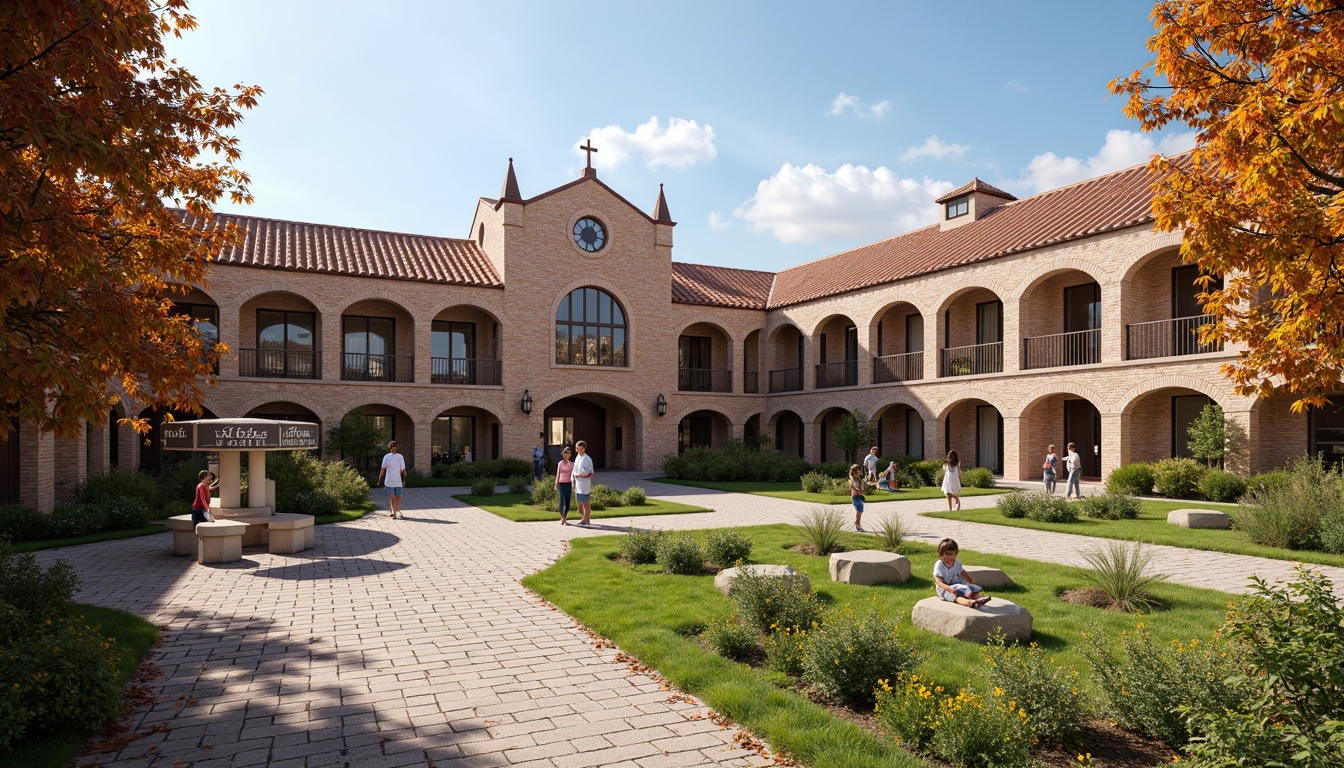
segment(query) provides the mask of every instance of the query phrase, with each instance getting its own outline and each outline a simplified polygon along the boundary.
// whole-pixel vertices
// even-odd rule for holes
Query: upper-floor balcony
[[[678,368],[678,390],[694,392],[732,392],[732,371],[706,368]]]
[[[414,357],[378,354],[344,353],[341,374],[342,380],[356,381],[414,382]]]
[[[873,358],[873,383],[877,384],[919,380],[923,378],[924,355],[921,351],[883,356]]]
[[[245,377],[257,377],[295,379],[321,379],[321,357],[319,352],[314,351],[262,349],[250,348],[239,350],[239,375]]]
[[[1135,360],[1200,354],[1223,351],[1222,341],[1207,342],[1201,341],[1200,329],[1217,321],[1213,315],[1201,315],[1138,323],[1127,324],[1125,337],[1126,359]]]
[[[1023,370],[1031,369],[1095,364],[1101,361],[1101,329],[1092,329],[1023,338]]]
[[[502,382],[502,364],[501,360],[446,357],[432,357],[431,362],[431,383],[462,386],[499,386]]]
[[[941,359],[940,376],[948,377],[992,373],[999,373],[1003,371],[1003,341],[941,349]]]
[[[847,360],[842,362],[817,364],[816,369],[816,381],[815,385],[817,389],[853,386],[858,385],[858,360]]]
[[[776,393],[802,390],[802,368],[790,368],[788,369],[773,370],[769,372],[769,392]]]

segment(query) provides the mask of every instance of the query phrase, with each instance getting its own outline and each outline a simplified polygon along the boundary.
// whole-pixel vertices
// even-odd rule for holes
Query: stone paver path
[[[80,600],[130,611],[164,627],[167,640],[153,658],[163,674],[150,685],[159,702],[129,718],[132,731],[146,735],[114,751],[84,757],[82,765],[167,766],[314,766],[476,768],[523,766],[546,768],[759,765],[768,762],[755,752],[734,745],[740,731],[705,720],[705,706],[616,661],[617,649],[600,646],[570,619],[522,587],[518,580],[562,556],[568,537],[609,534],[633,525],[680,529],[790,522],[810,504],[653,483],[644,474],[610,472],[599,479],[619,488],[639,482],[654,496],[714,508],[711,514],[597,520],[591,531],[549,523],[512,523],[450,498],[462,489],[408,489],[402,522],[374,514],[358,522],[318,527],[315,550],[290,556],[247,551],[243,563],[207,567],[172,555],[168,536],[149,536],[39,553],[45,563],[61,558],[74,565],[84,583]],[[867,519],[898,511],[918,539],[955,537],[964,548],[1079,566],[1078,550],[1096,543],[1094,538],[919,517],[919,512],[946,508],[937,500],[870,504]],[[1241,592],[1252,572],[1274,581],[1290,575],[1292,563],[1155,546],[1153,565],[1177,582]],[[1322,568],[1344,591],[1344,568]],[[965,498],[966,507],[993,505],[993,497]]]

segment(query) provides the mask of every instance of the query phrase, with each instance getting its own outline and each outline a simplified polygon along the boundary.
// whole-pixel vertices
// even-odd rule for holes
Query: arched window
[[[592,287],[585,287],[573,291],[562,300],[557,311],[555,328],[556,364],[626,366],[628,357],[626,316],[620,304],[608,292]]]

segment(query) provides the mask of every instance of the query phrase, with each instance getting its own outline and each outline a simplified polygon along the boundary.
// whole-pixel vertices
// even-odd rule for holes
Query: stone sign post
[[[319,426],[314,423],[243,418],[182,421],[163,423],[161,430],[164,450],[191,451],[219,453],[219,507],[211,512],[221,517],[257,517],[274,514],[274,498],[268,487],[265,466],[265,454],[270,451],[316,449],[319,444]],[[247,451],[249,458],[249,505],[241,508],[241,454]]]

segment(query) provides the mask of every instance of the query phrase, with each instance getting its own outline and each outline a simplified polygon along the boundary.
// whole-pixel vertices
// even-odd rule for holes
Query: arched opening
[[[438,313],[431,324],[431,383],[461,386],[500,386],[502,379],[502,365],[500,357],[500,323],[491,313],[471,305],[455,305]]]
[[[711,323],[701,322],[688,326],[678,335],[678,391],[705,392],[732,392],[731,347],[730,337],[722,328]]]
[[[800,391],[803,387],[803,371],[805,338],[797,327],[791,324],[786,324],[775,329],[767,343],[768,360],[770,365],[768,387],[770,393]]]
[[[852,412],[847,408],[833,407],[824,410],[816,417],[815,430],[819,461],[824,462],[845,461],[854,462],[871,447],[866,445],[855,447],[852,451],[836,444],[835,431],[843,419]]]
[[[1207,343],[1200,340],[1200,329],[1214,322],[1213,316],[1206,313],[1198,297],[1205,289],[1198,282],[1201,272],[1197,265],[1183,263],[1177,248],[1157,252],[1134,264],[1122,280],[1121,314],[1124,325],[1125,359],[1132,360],[1210,353],[1223,350],[1221,341]],[[1210,291],[1222,286],[1222,277],[1216,277],[1209,287]]]
[[[764,437],[762,431],[762,419],[761,414],[757,413],[750,416],[744,424],[743,438],[747,445],[752,446],[759,446],[764,445]]]
[[[802,419],[798,414],[790,410],[784,410],[774,414],[772,418],[775,449],[784,453],[797,456],[801,458],[805,456],[804,431]]]
[[[1037,478],[1042,476],[1044,459],[1049,445],[1055,445],[1060,460],[1066,456],[1068,443],[1074,443],[1081,460],[1082,478],[1088,480],[1100,480],[1102,476],[1103,456],[1102,422],[1098,408],[1087,398],[1067,393],[1056,393],[1039,398],[1023,410],[1020,421],[1020,441],[1018,453],[1018,474],[1020,478]],[[1065,484],[1067,475],[1061,464],[1057,474],[1060,486]]]
[[[600,288],[590,286],[573,290],[560,301],[555,314],[555,360],[556,364],[625,367],[629,362],[627,314],[619,301],[611,294]]]
[[[1023,346],[1023,369],[1032,369],[1095,364],[1101,361],[1101,287],[1089,273],[1074,269],[1066,269],[1046,275],[1032,283],[1023,293],[1019,301],[1020,332]]]
[[[167,452],[162,450],[161,426],[170,414],[173,421],[208,419],[218,418],[208,409],[203,408],[201,414],[195,414],[185,411],[170,409],[163,410],[148,408],[140,411],[139,418],[148,420],[151,429],[146,433],[138,436],[140,440],[139,453],[139,467],[141,471],[157,474],[163,471],[167,465],[179,460],[184,460],[191,454],[180,452]]]
[[[214,345],[220,341],[220,318],[219,309],[214,299],[198,288],[194,288],[183,294],[175,294],[171,295],[172,305],[172,313],[189,317],[203,341],[207,350],[212,350]],[[213,364],[214,373],[218,374],[219,369],[218,359]]]
[[[853,320],[844,315],[833,315],[818,325],[813,337],[813,344],[817,357],[815,385],[818,389],[852,386],[858,385],[858,358],[859,348],[857,327]]]
[[[429,427],[429,460],[431,464],[455,464],[461,461],[488,461],[500,458],[500,423],[494,414],[484,409],[464,405],[441,412]]]
[[[21,479],[20,464],[20,423],[16,417],[10,419],[8,436],[0,445],[0,504],[16,503],[20,501],[20,483]]]
[[[945,411],[943,417],[945,451],[957,450],[962,468],[979,466],[989,468],[994,475],[1003,476],[1004,433],[1002,416],[996,407],[981,399],[965,399],[957,402]]]
[[[924,346],[925,338],[924,319],[918,308],[907,302],[894,302],[875,317],[870,329],[870,343],[873,354],[873,384],[879,384],[923,379],[924,374]]]
[[[762,330],[752,330],[746,337],[743,346],[743,392],[751,394],[760,393],[761,347]]]
[[[351,432],[348,436],[342,436],[342,441],[350,441],[345,445],[340,446],[329,444],[328,448],[334,453],[339,452],[340,458],[366,474],[378,468],[377,459],[386,451],[388,442],[395,440],[398,444],[398,450],[405,458],[408,468],[412,468],[415,454],[415,439],[414,420],[398,408],[383,404],[371,404],[356,408],[343,416],[339,426],[343,429],[350,428]]]
[[[905,403],[894,403],[883,408],[876,412],[873,417],[877,430],[876,444],[879,448],[879,455],[884,456],[895,454],[909,455],[921,459],[925,459],[925,419],[915,407]]]
[[[384,299],[367,299],[353,303],[341,313],[342,353],[341,378],[348,381],[414,382],[414,369],[415,328],[413,318],[403,307]]]
[[[731,434],[731,424],[723,414],[709,410],[698,410],[683,417],[678,426],[678,455],[693,447],[712,447],[725,444]]]
[[[1205,406],[1217,403],[1210,396],[1195,390],[1179,387],[1166,387],[1141,394],[1125,406],[1122,419],[1121,450],[1120,464],[1151,462],[1173,457],[1193,458],[1189,446],[1189,428],[1201,414]]]
[[[243,304],[239,316],[239,375],[245,377],[301,379],[322,379],[320,352],[322,341],[322,318],[316,307],[307,299],[297,294],[285,292],[268,292],[252,298]]]
[[[961,291],[948,300],[940,314],[943,325],[937,330],[941,345],[939,375],[946,377],[1003,372],[1003,304],[999,296],[987,288],[973,287]]]
[[[544,412],[545,435],[547,456],[552,465],[559,460],[561,448],[581,440],[586,441],[588,454],[593,458],[595,468],[636,469],[640,467],[638,419],[633,409],[621,399],[601,394],[586,394],[561,399],[547,407]]]

